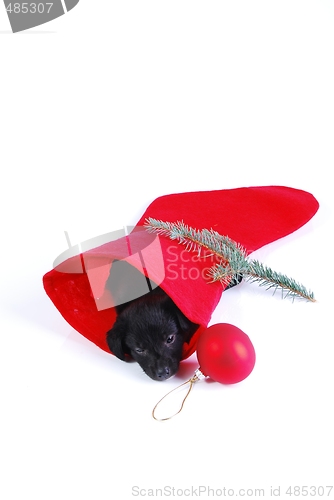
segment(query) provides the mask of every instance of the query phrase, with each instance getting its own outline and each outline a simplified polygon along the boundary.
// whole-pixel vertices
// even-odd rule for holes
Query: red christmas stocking
[[[125,260],[165,291],[186,316],[200,327],[189,343],[184,344],[183,359],[191,355],[196,349],[196,343],[202,331],[209,323],[211,316],[219,301],[224,288],[220,283],[208,283],[205,273],[212,263],[186,251],[184,247],[166,237],[150,234],[142,227],[148,217],[170,222],[182,221],[186,224],[197,229],[213,229],[239,243],[250,253],[267,244],[294,232],[312,218],[320,205],[310,193],[292,188],[276,186],[265,186],[201,192],[193,192],[167,195],[156,199],[149,206],[130,234],[115,239],[115,233],[111,233],[106,239],[112,240],[64,260],[42,278],[45,291],[61,314],[72,327],[105,351],[110,352],[106,340],[106,334],[111,328],[116,318],[115,302],[106,286],[111,267],[115,260]],[[91,247],[93,239],[85,244]],[[72,248],[64,254],[74,253]]]

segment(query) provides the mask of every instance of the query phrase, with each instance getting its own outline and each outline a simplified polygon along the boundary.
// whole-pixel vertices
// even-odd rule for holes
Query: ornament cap
[[[201,380],[207,377],[203,374],[200,367],[196,369],[194,374],[194,378],[196,377],[197,380]]]

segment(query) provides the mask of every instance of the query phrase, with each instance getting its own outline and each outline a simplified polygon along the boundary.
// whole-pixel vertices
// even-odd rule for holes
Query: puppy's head
[[[182,355],[183,346],[184,342],[188,341],[198,326],[190,322],[167,296],[154,295],[145,298],[141,298],[132,302],[119,314],[113,327],[107,334],[107,341],[110,349],[119,359],[126,360],[127,354],[137,361],[145,373],[154,380],[161,381],[166,380],[177,372]]]

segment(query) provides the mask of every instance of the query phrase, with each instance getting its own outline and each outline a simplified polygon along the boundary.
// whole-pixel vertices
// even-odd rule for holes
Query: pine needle
[[[152,218],[147,218],[145,225],[146,229],[150,232],[154,232],[162,236],[168,237],[172,240],[176,240],[180,244],[184,245],[186,250],[190,252],[195,252],[200,256],[205,257],[204,252],[209,251],[216,256],[218,262],[211,267],[208,272],[208,277],[212,283],[218,281],[225,286],[231,283],[235,276],[242,276],[248,281],[267,288],[267,290],[273,289],[274,293],[281,288],[282,298],[300,298],[315,302],[314,294],[304,286],[293,279],[275,271],[256,260],[252,260],[247,257],[247,252],[241,245],[211,229],[198,230],[188,226],[182,221],[178,221],[174,223],[166,222]]]

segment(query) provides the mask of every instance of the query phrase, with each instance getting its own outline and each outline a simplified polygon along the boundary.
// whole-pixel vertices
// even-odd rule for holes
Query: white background
[[[186,496],[189,488],[210,487],[223,495],[224,486],[240,496],[241,487],[256,495],[252,488],[264,488],[269,499],[271,488],[279,488],[283,499],[288,486],[333,486],[333,385],[334,379],[332,298],[334,78],[334,7],[331,1],[144,1],[80,1],[75,9],[55,21],[26,32],[12,34],[4,6],[0,8],[1,77],[0,82],[1,248],[0,452],[1,462],[0,497],[6,499],[131,499],[140,487],[140,498],[149,495],[151,489],[168,487],[165,496]],[[313,220],[297,232],[258,251],[257,257],[277,270],[293,276],[316,292],[317,304],[284,301],[247,283],[224,294],[211,322],[230,322],[242,328],[252,339],[258,357],[252,376],[234,387],[203,381],[196,384],[181,414],[166,423],[155,422],[150,415],[154,405],[165,393],[190,377],[198,366],[195,355],[183,363],[179,375],[161,384],[148,379],[136,364],[125,364],[84,339],[64,321],[42,289],[42,275],[52,268],[53,260],[67,248],[64,230],[68,231],[73,244],[137,221],[147,205],[158,196],[174,192],[278,184],[308,190],[318,198],[321,208]]]

